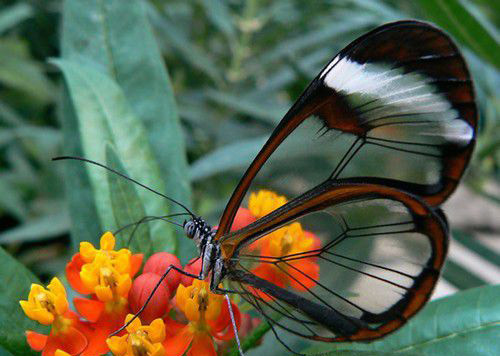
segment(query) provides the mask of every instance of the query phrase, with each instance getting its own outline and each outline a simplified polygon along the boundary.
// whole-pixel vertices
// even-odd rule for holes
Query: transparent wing
[[[236,291],[272,324],[293,334],[315,340],[326,341],[368,340],[380,337],[398,328],[420,309],[429,298],[440,272],[447,251],[448,234],[444,216],[428,207],[423,201],[398,190],[378,185],[347,182],[340,184],[328,182],[313,191],[289,203],[247,227],[228,236],[221,245],[230,267],[227,276],[230,289]]]
[[[432,206],[440,205],[455,189],[469,160],[475,141],[477,113],[471,79],[463,58],[450,38],[440,30],[428,24],[412,21],[403,21],[382,26],[357,39],[332,59],[307,88],[278,125],[239,183],[226,208],[219,224],[218,239],[229,231],[236,212],[251,184],[259,185],[263,183],[289,196],[298,196],[327,180],[356,179],[361,183],[367,177],[376,178],[376,183],[397,188],[419,196]]]

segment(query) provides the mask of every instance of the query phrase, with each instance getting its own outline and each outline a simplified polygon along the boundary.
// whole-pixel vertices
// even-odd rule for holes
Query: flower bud
[[[152,255],[147,261],[144,266],[143,273],[153,273],[159,276],[162,276],[170,265],[174,265],[180,269],[182,269],[179,259],[174,255],[166,252],[160,252]],[[165,284],[168,285],[170,295],[174,294],[181,280],[181,274],[175,270],[171,270],[166,277],[164,281]]]
[[[200,258],[194,258],[196,259],[192,259],[184,268],[184,271],[193,274],[199,275],[199,274],[201,270],[202,263],[202,259]],[[181,278],[181,284],[185,286],[190,286],[193,282],[194,278],[184,275]]]
[[[150,296],[161,277],[156,274],[148,272],[150,273],[144,273],[136,278],[133,283],[129,295],[129,301],[131,309],[134,314],[140,310]],[[168,310],[170,295],[169,287],[162,282],[154,293],[145,309],[140,315],[140,319],[146,324],[151,323],[154,319],[163,317]]]

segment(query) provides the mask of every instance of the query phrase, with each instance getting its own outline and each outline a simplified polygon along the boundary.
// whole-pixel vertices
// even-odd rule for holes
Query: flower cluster
[[[66,356],[71,355],[94,356],[105,354],[110,351],[116,356],[173,356],[206,354],[216,355],[216,343],[231,340],[234,336],[228,307],[223,297],[209,292],[209,282],[196,280],[172,271],[159,285],[153,295],[152,293],[168,266],[173,265],[182,268],[176,256],[164,252],[155,254],[147,260],[140,275],[135,277],[142,264],[142,254],[133,254],[127,249],[115,250],[115,237],[109,231],[101,237],[99,250],[86,241],[81,243],[80,250],[66,266],[66,277],[73,290],[88,297],[75,297],[72,302],[77,312],[70,310],[65,289],[58,278],[54,278],[46,288],[33,284],[27,301],[20,301],[21,306],[28,317],[42,324],[52,326],[48,336],[32,331],[26,331],[27,342],[33,350],[42,351],[43,356]],[[185,272],[198,274],[201,267],[200,259],[196,259],[184,267]],[[241,318],[238,306],[231,304],[238,326]],[[150,297],[150,301],[139,317],[131,320]],[[132,322],[116,336],[109,336],[128,322]]]
[[[173,265],[191,274],[199,274],[201,267],[201,258],[194,259],[183,268],[178,258],[170,253],[162,252],[152,255],[145,263],[141,274],[137,276],[142,264],[143,256],[126,249],[115,250],[115,236],[108,231],[101,237],[99,250],[87,242],[81,242],[79,251],[66,266],[66,276],[70,287],[82,296],[73,299],[74,311],[70,310],[65,288],[55,277],[46,288],[33,283],[27,300],[19,303],[28,317],[42,324],[51,326],[50,334],[45,335],[31,331],[26,332],[27,342],[33,350],[42,351],[43,356],[67,356],[71,355],[94,356],[111,352],[118,356],[174,356],[215,355],[228,347],[228,343],[235,337],[228,305],[223,296],[210,292],[209,282],[194,279],[173,270],[162,280],[163,275],[169,266]],[[265,255],[278,257],[301,253],[319,247],[319,241],[316,236],[302,229],[300,223],[292,223],[273,232],[248,247]],[[251,269],[253,273],[282,287],[290,287],[300,291],[313,286],[319,275],[319,268],[313,257],[288,262],[282,266],[278,264],[258,264]],[[239,229],[274,210],[287,202],[285,198],[268,191],[261,191],[250,196],[249,209],[239,208],[232,229]],[[261,321],[248,315],[240,312],[238,306],[231,301],[231,307],[240,336],[244,336]],[[114,336],[109,336],[128,323],[127,327]],[[139,317],[133,317],[140,311]]]

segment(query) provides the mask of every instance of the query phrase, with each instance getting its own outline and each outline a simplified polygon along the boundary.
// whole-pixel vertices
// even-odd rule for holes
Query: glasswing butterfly
[[[355,40],[337,54],[318,74],[279,123],[243,176],[228,202],[216,231],[180,203],[192,218],[182,225],[187,236],[197,244],[202,262],[201,274],[190,276],[201,280],[210,275],[211,289],[218,293],[236,293],[255,308],[274,329],[278,328],[307,339],[330,342],[375,340],[397,329],[422,308],[431,295],[446,257],[449,231],[445,216],[439,207],[454,191],[466,168],[475,143],[477,112],[471,78],[463,58],[453,41],[439,29],[429,24],[416,21],[399,21],[378,27]],[[236,213],[251,185],[272,161],[300,148],[302,159],[322,168],[323,174],[312,174],[296,185],[294,199],[242,229],[231,231]],[[320,217],[320,246],[313,246],[308,250],[276,256],[260,254],[251,246],[268,234],[295,221],[307,221],[311,216]],[[250,271],[255,263],[268,264],[294,282],[295,287],[279,285]],[[297,268],[296,262],[310,259],[319,265],[319,274]],[[165,273],[165,277],[172,269],[186,273],[172,265]]]

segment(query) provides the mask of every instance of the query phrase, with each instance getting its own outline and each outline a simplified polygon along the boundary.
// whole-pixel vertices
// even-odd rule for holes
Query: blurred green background
[[[454,0],[384,1],[356,0],[306,1],[281,0],[271,1],[152,0],[142,2],[168,71],[175,101],[165,102],[170,116],[178,115],[185,143],[174,143],[181,153],[174,163],[178,168],[175,187],[166,189],[215,223],[244,169],[278,121],[309,82],[337,51],[361,34],[380,24],[401,19],[414,18],[433,22],[446,30],[457,40],[468,62],[475,83],[480,111],[480,129],[476,149],[463,185],[445,207],[451,221],[454,240],[444,274],[443,295],[459,290],[500,282],[500,73],[500,58],[498,26],[500,22],[500,2],[487,0],[463,1]],[[66,125],[64,134],[61,123],[70,104],[62,80],[61,67],[67,76],[71,68],[60,62],[58,67],[48,62],[49,58],[71,57],[85,36],[68,20],[77,13],[59,0],[31,1],[4,1],[0,7],[0,243],[6,251],[20,261],[45,282],[50,276],[61,275],[79,240],[97,240],[102,229],[99,225],[82,227],[75,204],[86,205],[84,192],[75,199],[75,189],[81,189],[76,163],[54,163],[51,157],[76,151]],[[160,160],[158,172],[165,179],[168,161]],[[193,252],[192,247],[182,244],[179,251]],[[113,162],[113,153],[106,152],[106,162]],[[186,148],[188,167],[184,163],[183,144]],[[62,11],[67,11],[66,23],[62,26]],[[103,40],[96,29],[96,37],[90,42]],[[69,190],[73,196],[69,203],[66,194]],[[162,120],[161,116],[149,120]]]

